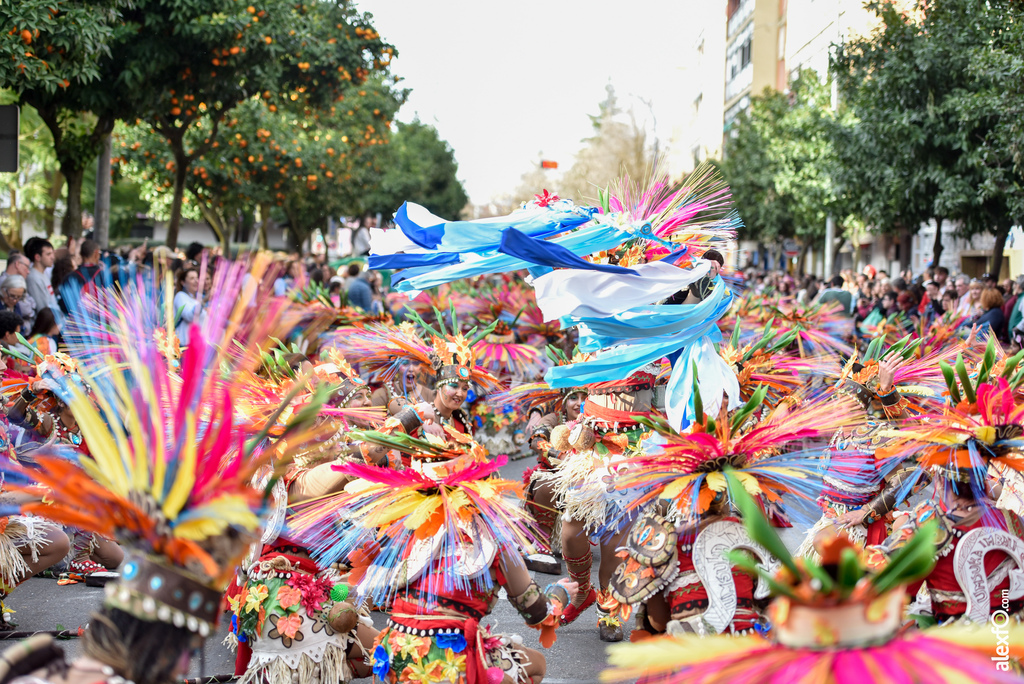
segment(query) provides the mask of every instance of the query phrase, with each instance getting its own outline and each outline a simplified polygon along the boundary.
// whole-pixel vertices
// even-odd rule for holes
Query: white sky
[[[510,0],[355,0],[358,10],[372,12],[376,29],[400,53],[392,68],[413,92],[397,118],[405,122],[415,116],[435,126],[455,151],[460,176],[472,201],[480,205],[515,189],[522,175],[540,158],[558,161],[561,171],[569,167],[582,139],[592,132],[587,114],[596,114],[610,81],[624,109],[632,105],[639,119],[651,119],[641,99],[652,101],[662,150],[668,144],[673,120],[688,103],[677,102],[683,56],[703,22],[705,4],[699,0]]]

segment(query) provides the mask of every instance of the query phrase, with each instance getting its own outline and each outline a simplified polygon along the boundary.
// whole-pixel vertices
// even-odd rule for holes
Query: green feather
[[[939,361],[939,366],[949,390],[951,400],[954,405],[959,404],[961,400],[957,385],[957,382],[954,374],[954,370],[949,364],[942,360]]]
[[[964,394],[968,402],[972,404],[976,402],[976,396],[975,389],[967,372],[962,355],[958,354],[956,362],[956,370],[959,377]]]
[[[751,538],[762,545],[775,557],[796,577],[800,577],[801,573],[789,551],[776,532],[771,526],[758,505],[732,472],[730,468],[723,473],[727,479],[729,493],[732,499],[741,512],[744,524]]]

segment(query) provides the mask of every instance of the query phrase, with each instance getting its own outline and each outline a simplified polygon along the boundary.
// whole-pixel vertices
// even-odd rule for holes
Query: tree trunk
[[[60,170],[56,170],[53,174],[49,194],[49,203],[47,207],[44,211],[45,221],[45,231],[47,239],[51,238],[55,230],[54,221],[55,216],[56,202],[60,199],[64,185],[64,177]]]
[[[936,232],[933,244],[933,253],[932,266],[936,268],[940,265],[940,260],[942,252],[944,251],[942,226],[944,221],[944,217],[938,216],[934,218],[936,225]]]
[[[226,257],[230,256],[228,249],[229,245],[228,222],[214,209],[212,205],[208,204],[201,198],[193,193],[197,207],[211,229],[221,246],[222,254]]]
[[[899,250],[900,254],[899,259],[901,272],[910,269],[913,233],[911,230],[904,228],[900,233],[900,246]]]
[[[262,202],[259,206],[258,246],[260,250],[266,250],[268,241],[267,228],[274,223],[271,218],[271,202]]]
[[[846,242],[845,238],[837,237],[834,241],[832,255],[832,269],[835,274],[838,274],[841,270],[838,264],[839,256],[842,248]],[[831,278],[833,274],[824,273],[826,279]]]
[[[191,160],[185,154],[183,144],[183,137],[184,131],[179,135],[168,139],[172,150],[175,162],[175,168],[172,203],[165,241],[166,246],[173,250],[177,247],[188,166]]]
[[[65,214],[62,220],[62,234],[70,238],[79,238],[82,234],[82,211],[81,196],[84,172],[83,168],[74,168],[71,162],[61,164],[61,171],[67,181],[67,197]]]
[[[1003,254],[1010,227],[1009,225],[1001,225],[997,230],[991,256],[991,262],[989,272],[997,282],[1000,277],[1003,259]]]
[[[802,245],[797,265],[797,273],[802,276],[805,274],[806,259],[811,246],[809,241]]]

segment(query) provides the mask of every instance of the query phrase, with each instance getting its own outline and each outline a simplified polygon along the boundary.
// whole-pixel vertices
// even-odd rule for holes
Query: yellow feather
[[[162,507],[165,516],[170,520],[174,520],[188,500],[195,482],[195,469],[197,460],[196,427],[195,420],[192,412],[187,412],[186,417],[186,433],[183,445],[179,452],[178,467],[174,481]],[[154,496],[159,496],[159,492],[154,492]]]
[[[122,457],[126,463],[131,464],[132,487],[134,491],[143,492],[148,491],[149,483],[148,452],[144,449],[134,449],[117,434],[115,437],[122,452]],[[141,439],[144,433],[123,374],[119,373],[111,373],[111,380],[121,400],[123,421],[129,435],[134,435]]]
[[[709,472],[706,476],[706,481],[708,486],[712,491],[719,492],[725,491],[727,487],[727,483],[724,475],[720,472]]]
[[[372,526],[384,526],[389,524],[412,513],[420,504],[425,497],[418,493],[413,493],[412,495],[403,497],[391,505],[382,508],[378,511],[367,516],[366,523]]]
[[[665,487],[665,488],[659,497],[663,499],[672,499],[677,497],[682,491],[686,487],[692,483],[697,476],[698,475],[688,475],[678,478]]]
[[[110,432],[120,429],[116,426],[107,426],[96,409],[77,387],[71,386],[73,398],[71,405],[72,411],[79,426],[83,439],[89,446],[91,456],[96,465],[96,469],[89,473],[93,478],[119,496],[126,497],[130,490],[129,480],[123,464],[118,457],[118,447]],[[88,459],[82,459],[83,465]]]
[[[738,478],[743,485],[746,491],[753,496],[756,496],[762,493],[762,491],[756,479],[751,474],[741,471],[735,471]]]
[[[406,528],[414,530],[423,525],[424,525],[437,508],[442,505],[442,498],[438,495],[434,495],[425,498],[405,519],[404,524]]]
[[[248,530],[256,530],[260,523],[259,517],[252,512],[245,497],[238,495],[224,495],[205,504],[198,509],[190,511],[189,515],[195,517],[174,527],[173,533],[175,537],[197,541],[222,533],[230,524]]]
[[[702,639],[698,637],[674,637],[662,636],[635,643],[614,645],[608,648],[608,662],[615,667],[601,672],[601,680],[606,682],[636,679],[646,673],[673,672],[688,664],[710,660],[717,657],[746,652],[765,643],[763,639],[753,636],[716,639]]]

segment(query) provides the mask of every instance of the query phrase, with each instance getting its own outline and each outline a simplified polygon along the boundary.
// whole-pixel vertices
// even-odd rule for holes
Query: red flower
[[[545,188],[541,194],[535,194],[535,203],[540,207],[546,207],[560,199],[557,194],[549,193]]]

